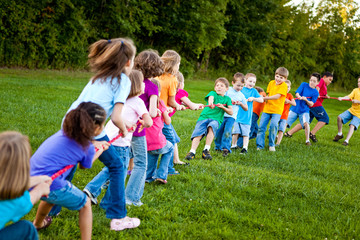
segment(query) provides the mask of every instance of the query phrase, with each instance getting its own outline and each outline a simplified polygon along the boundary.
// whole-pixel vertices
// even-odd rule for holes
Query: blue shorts
[[[357,130],[360,123],[360,119],[351,113],[350,112],[348,109],[347,111],[346,111],[339,115],[339,116],[342,120],[343,124],[345,124],[351,120],[350,124],[348,125],[352,125],[356,128],[354,129]]]
[[[324,123],[329,124],[329,117],[323,106],[317,106],[319,107],[310,108],[310,124],[315,117],[319,122],[326,122]]]
[[[285,131],[287,124],[287,120],[285,119],[280,119],[279,124],[278,131],[280,131],[285,132]]]
[[[240,122],[235,122],[234,125],[233,129],[232,134],[240,134],[242,136],[249,137],[250,135],[250,131],[251,125],[239,123]]]
[[[289,127],[299,118],[300,123],[302,127],[303,129],[304,127],[304,123],[310,123],[310,117],[308,112],[303,113],[299,114],[296,113],[290,110],[287,121],[287,126]]]
[[[68,208],[70,210],[78,210],[82,209],[85,205],[87,200],[87,196],[84,192],[80,190],[71,183],[67,181],[67,185],[60,189],[52,191],[49,193],[48,197],[41,197],[41,200],[48,202],[48,203],[57,205]]]
[[[193,140],[193,138],[201,136],[201,140],[205,135],[206,137],[208,130],[209,127],[211,127],[215,135],[219,127],[219,125],[218,121],[211,119],[205,119],[197,122],[194,130],[191,137],[191,140]]]

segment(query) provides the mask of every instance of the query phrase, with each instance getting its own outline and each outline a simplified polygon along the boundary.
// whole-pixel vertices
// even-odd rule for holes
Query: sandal
[[[187,162],[177,161],[179,162],[174,162],[174,165],[186,165],[184,166],[191,164]]]
[[[167,184],[167,181],[164,179],[159,178],[155,179],[155,183],[156,182],[164,184]]]
[[[284,135],[286,137],[291,138],[293,136],[287,132],[285,132]]]
[[[36,227],[35,227],[37,231],[44,229],[48,227],[49,227],[52,222],[52,217],[48,216],[46,216],[43,221],[43,226],[39,227],[40,228]]]

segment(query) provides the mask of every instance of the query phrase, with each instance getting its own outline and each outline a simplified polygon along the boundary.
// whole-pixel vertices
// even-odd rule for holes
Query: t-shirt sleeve
[[[84,168],[91,168],[92,164],[92,160],[95,154],[95,148],[93,144],[91,142],[88,148],[86,153],[85,151],[85,155],[83,159],[80,163]]]
[[[177,81],[176,77],[172,77],[169,84],[168,95],[169,96],[175,96],[176,94],[177,85]]]
[[[227,96],[226,97],[226,102],[227,106],[232,106],[233,105],[232,102],[231,98]]]
[[[145,90],[146,93],[149,98],[153,95],[154,95],[158,96],[159,92],[157,85],[151,82],[147,85],[147,88]]]
[[[141,99],[137,99],[140,101],[137,101],[136,108],[136,112],[139,117],[141,117],[145,114],[148,113],[148,112],[144,103]]]
[[[181,102],[181,98],[186,97],[188,97],[188,93],[184,90],[183,89],[179,89],[176,95],[176,98],[179,99],[180,103]]]
[[[286,83],[282,83],[281,85],[278,93],[286,97],[287,95],[287,84]]]
[[[211,96],[213,96],[215,99],[216,93],[215,91],[211,91],[205,98],[206,101],[208,101],[208,98]]]
[[[272,84],[272,80],[271,83],[270,81],[267,87],[266,93],[269,94]]]
[[[355,96],[355,93],[356,89],[355,89],[347,96],[351,99],[354,100]]]
[[[290,93],[288,95],[288,100],[290,100],[290,101],[294,99],[293,95]]]
[[[121,77],[120,86],[119,86],[115,88],[114,99],[114,104],[119,103],[125,103],[127,99],[130,92],[131,86],[131,82],[129,78],[124,74],[121,74]]]
[[[302,95],[302,93],[305,83],[304,82],[302,83],[301,84],[298,88],[295,93],[300,93],[298,94]]]
[[[253,96],[254,98],[258,98],[261,97],[261,96],[257,90],[255,88],[254,90],[256,91],[253,91]],[[264,92],[264,94],[265,94],[265,93]]]

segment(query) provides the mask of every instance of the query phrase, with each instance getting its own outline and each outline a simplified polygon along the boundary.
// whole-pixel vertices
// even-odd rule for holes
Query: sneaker
[[[348,146],[349,143],[345,141],[341,144],[344,146]]]
[[[343,138],[343,134],[341,135],[336,135],[333,140],[333,141],[337,142],[341,139]]]
[[[240,153],[241,154],[247,154],[248,153],[247,149],[243,148],[242,149]]]
[[[98,203],[98,202],[97,198],[93,196],[93,195],[88,189],[84,189],[83,192],[90,198],[92,205],[97,205]]]
[[[210,154],[209,150],[203,150],[202,154],[202,158],[206,160],[212,160],[212,156]]]
[[[237,147],[237,145],[233,145],[233,147],[232,145],[230,149],[236,149]]]
[[[187,154],[185,158],[187,160],[193,160],[195,158],[195,154],[191,152],[187,153]]]
[[[230,151],[226,149],[223,149],[222,154],[223,157],[227,157],[230,153]]]
[[[314,142],[314,143],[318,141],[316,137],[316,135],[315,135],[310,132],[309,138]]]
[[[136,218],[131,218],[127,216],[125,218],[119,219],[112,219],[111,223],[110,224],[110,228],[111,230],[120,231],[126,229],[135,228],[139,226],[140,224],[140,219]]]
[[[307,146],[311,146],[312,145],[310,141],[309,141],[304,144]]]
[[[274,146],[273,147],[269,147],[269,151],[273,152],[277,151],[276,150]]]

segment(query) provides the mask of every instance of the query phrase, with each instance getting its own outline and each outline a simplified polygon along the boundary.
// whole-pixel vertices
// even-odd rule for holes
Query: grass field
[[[359,239],[360,233],[360,166],[360,142],[359,133],[355,132],[347,148],[331,140],[337,132],[336,116],[350,107],[351,103],[325,99],[324,105],[330,117],[330,124],[318,132],[317,137],[319,142],[309,147],[305,145],[304,135],[301,131],[290,139],[285,138],[276,152],[263,151],[257,152],[254,139],[250,141],[249,154],[242,156],[236,152],[225,158],[211,150],[213,161],[206,161],[199,159],[204,142],[199,147],[196,158],[189,166],[176,168],[182,173],[177,176],[169,176],[167,185],[146,184],[142,200],[145,204],[140,207],[128,207],[128,216],[141,218],[140,228],[118,232],[109,231],[109,222],[100,206],[93,206],[93,239],[282,239]],[[92,75],[86,72],[41,71],[5,69],[0,69],[0,102],[2,111],[0,117],[0,131],[16,130],[28,135],[34,152],[44,140],[60,129],[60,123],[70,105],[78,96]],[[78,213],[64,209],[51,226],[40,233],[40,239],[80,239],[78,224]],[[175,113],[173,124],[181,140],[179,147],[180,159],[190,150],[190,136],[201,111],[187,111]],[[202,102],[207,93],[213,89],[213,81],[206,80],[186,79],[185,88],[194,102]],[[92,169],[77,171],[73,183],[81,189],[101,170],[103,164],[97,160]],[[329,88],[331,96],[345,96],[348,92],[331,92],[331,84]],[[33,220],[37,207],[35,206],[25,219]],[[344,128],[344,135],[348,130],[348,124]],[[292,94],[297,89],[293,85]],[[355,79],[353,88],[357,87]]]

